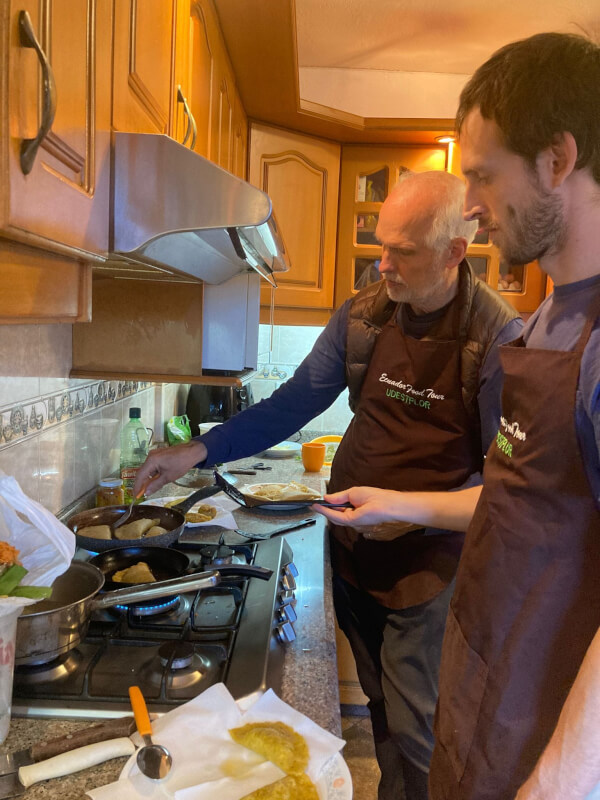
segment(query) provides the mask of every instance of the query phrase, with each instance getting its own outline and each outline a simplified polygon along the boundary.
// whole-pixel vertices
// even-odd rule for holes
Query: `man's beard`
[[[529,206],[518,211],[511,205],[507,209],[510,220],[505,229],[499,231],[499,236],[491,238],[500,250],[502,258],[510,266],[523,265],[549,254],[560,252],[565,238],[565,222],[561,199],[545,192],[535,185],[535,196]]]
[[[418,308],[425,304],[435,306],[430,310],[436,310],[436,306],[440,307],[445,304],[445,300],[448,289],[444,267],[442,266],[437,268],[431,281],[425,288],[414,288],[402,283],[386,280],[386,290],[389,298],[394,302],[400,302],[407,303]],[[439,297],[440,306],[437,306],[437,297]]]

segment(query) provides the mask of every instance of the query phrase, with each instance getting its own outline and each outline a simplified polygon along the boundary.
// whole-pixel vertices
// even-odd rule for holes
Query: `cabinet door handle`
[[[52,127],[56,110],[56,85],[52,69],[47,57],[36,38],[29,13],[21,9],[18,21],[21,47],[34,48],[39,59],[42,70],[42,117],[40,126],[36,137],[32,139],[23,139],[20,150],[20,163],[23,174],[29,174],[33,166],[39,146]]]
[[[187,118],[187,123],[186,130],[182,144],[185,145],[191,133],[192,135],[190,146],[190,150],[194,150],[197,136],[197,126],[194,117],[184,96],[180,84],[177,88],[177,101],[183,104],[184,112]]]

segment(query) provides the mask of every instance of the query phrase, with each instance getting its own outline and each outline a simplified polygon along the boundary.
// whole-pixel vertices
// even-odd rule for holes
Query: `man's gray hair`
[[[405,170],[401,174],[393,192],[408,182],[416,181],[421,185],[429,185],[438,199],[437,212],[432,222],[430,229],[425,238],[425,244],[438,252],[447,247],[452,239],[459,237],[467,240],[467,245],[471,244],[479,226],[478,221],[467,221],[463,218],[465,195],[465,184],[456,176],[445,171],[437,170],[420,173]]]

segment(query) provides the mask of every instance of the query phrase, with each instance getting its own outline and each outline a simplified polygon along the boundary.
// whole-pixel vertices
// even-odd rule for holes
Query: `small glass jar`
[[[124,504],[124,494],[121,478],[106,478],[100,480],[96,493],[96,507],[119,505]]]

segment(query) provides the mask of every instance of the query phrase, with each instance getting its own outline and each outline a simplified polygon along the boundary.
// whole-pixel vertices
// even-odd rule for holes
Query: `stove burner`
[[[83,659],[82,654],[76,649],[74,649],[45,663],[33,665],[26,665],[16,666],[15,671],[15,683],[22,685],[28,685],[42,683],[63,678],[73,673],[80,665]]]
[[[163,614],[172,610],[178,607],[181,599],[177,596],[170,596],[154,600],[150,600],[134,605],[118,605],[113,608],[124,613],[128,611],[136,617],[147,616],[153,616]]]
[[[200,553],[206,566],[215,566],[228,565],[233,563],[234,550],[226,545],[223,544],[215,546],[207,546],[201,549]]]
[[[158,653],[161,663],[165,666],[170,665],[170,669],[175,671],[189,667],[192,663],[194,652],[194,647],[188,642],[177,641],[173,642],[167,642],[159,648]]]

